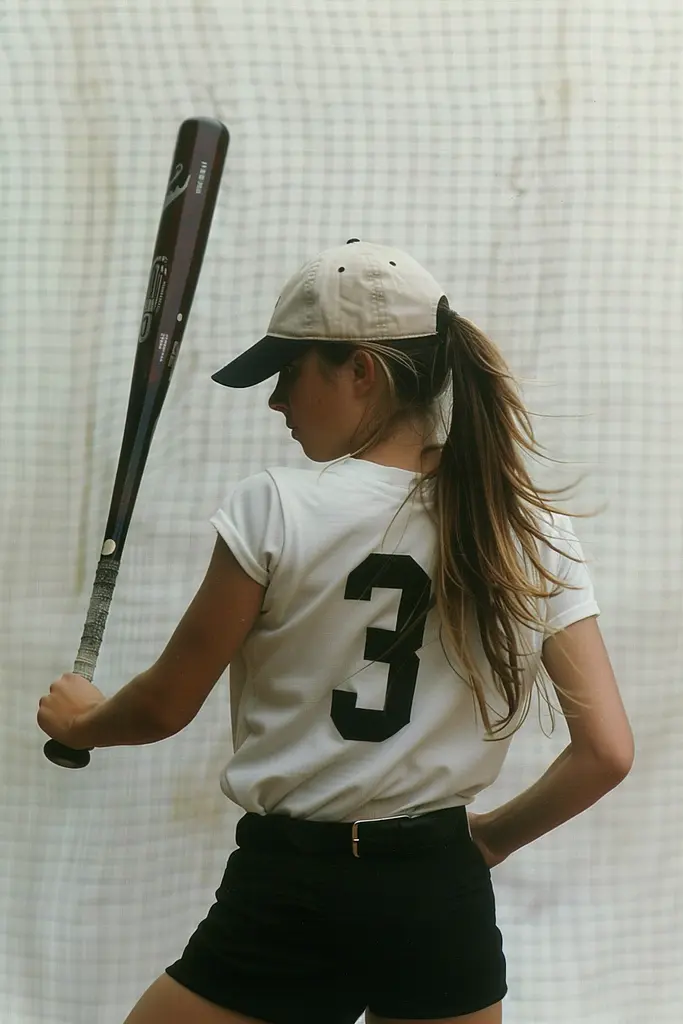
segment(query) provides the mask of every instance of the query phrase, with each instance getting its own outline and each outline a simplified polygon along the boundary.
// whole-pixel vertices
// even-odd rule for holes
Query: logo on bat
[[[158,256],[152,264],[147,292],[144,305],[139,337],[139,344],[143,343],[148,338],[154,319],[162,304],[165,293],[168,273],[168,256]]]
[[[166,210],[168,206],[186,190],[190,181],[191,175],[189,172],[185,180],[181,185],[177,183],[183,172],[183,163],[176,166],[170,177],[167,194],[163,206],[163,210]]]
[[[205,179],[208,167],[208,161],[201,161],[195,190],[195,194],[200,195],[202,192]]]

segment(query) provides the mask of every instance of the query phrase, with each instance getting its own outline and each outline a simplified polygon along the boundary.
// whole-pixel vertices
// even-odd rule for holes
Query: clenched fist
[[[82,676],[71,673],[64,673],[59,679],[52,683],[48,694],[40,699],[38,708],[37,721],[40,728],[49,736],[68,746],[79,747],[78,730],[79,723],[85,714],[106,700],[105,695],[96,687]]]

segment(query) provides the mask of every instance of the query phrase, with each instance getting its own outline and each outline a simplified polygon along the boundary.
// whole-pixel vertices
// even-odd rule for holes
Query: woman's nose
[[[278,378],[276,385],[268,401],[269,407],[274,411],[281,412],[286,415],[287,411],[287,406],[281,378]]]
[[[287,407],[282,394],[277,385],[269,398],[268,405],[273,411],[280,412],[286,415]]]

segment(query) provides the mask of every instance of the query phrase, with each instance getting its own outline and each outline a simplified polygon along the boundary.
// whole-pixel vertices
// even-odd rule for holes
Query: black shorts
[[[507,992],[501,934],[497,928],[490,872],[470,835],[464,807],[411,818],[359,823],[354,843],[351,824],[310,822],[276,815],[246,815],[237,823],[237,849],[230,857],[214,904],[178,960],[166,972],[185,987],[217,1005],[275,1024],[354,1024],[366,1008],[386,1017],[434,1019],[471,1013],[499,1002]]]

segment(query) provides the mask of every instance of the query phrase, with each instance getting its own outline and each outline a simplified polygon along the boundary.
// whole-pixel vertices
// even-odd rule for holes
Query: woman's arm
[[[68,675],[53,685],[50,695],[41,701],[38,723],[50,734],[79,749],[155,742],[181,731],[197,714],[219,678],[241,647],[260,613],[265,589],[245,573],[222,539],[218,538],[204,581],[157,662],[135,678],[112,697],[94,702],[92,697],[99,692],[83,679]],[[55,723],[68,731],[55,730]]]
[[[568,726],[571,742],[539,780],[523,793],[497,809],[471,818],[473,839],[481,841],[497,864],[515,851],[541,837],[582,812],[619,784],[630,771],[634,757],[634,739],[597,621],[594,617],[573,624],[547,640],[543,648],[543,663],[553,683]]]

